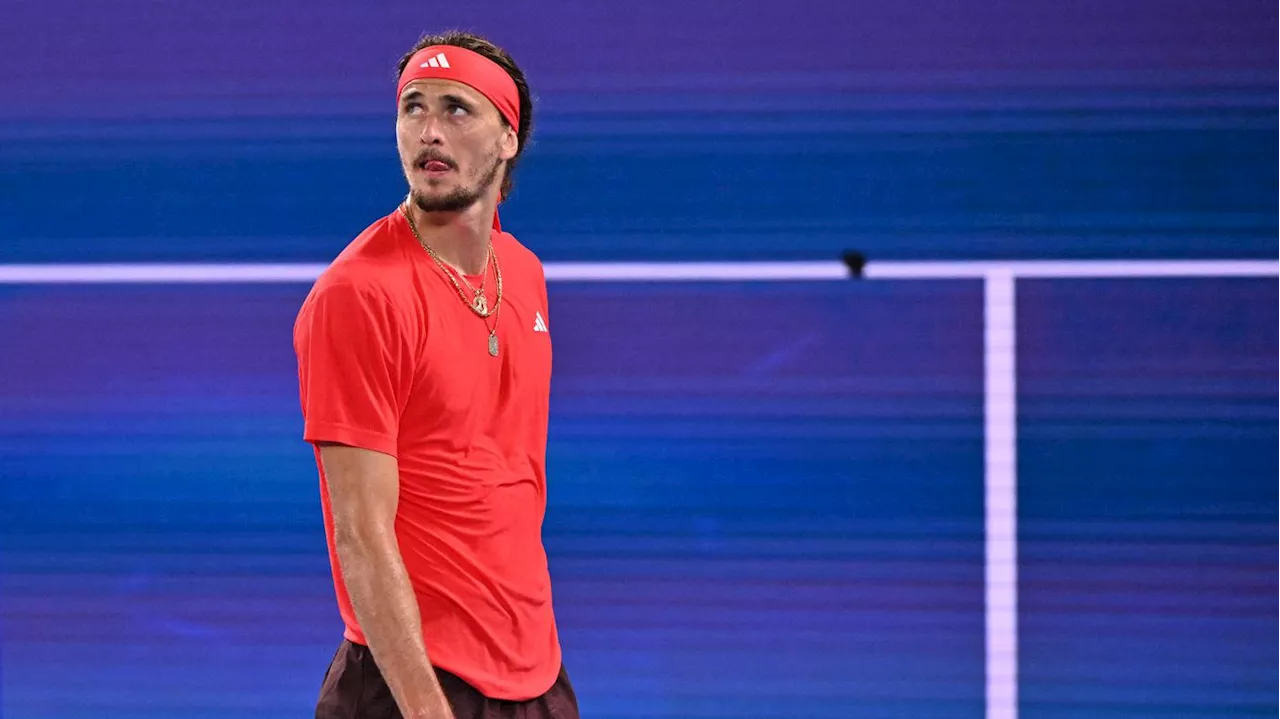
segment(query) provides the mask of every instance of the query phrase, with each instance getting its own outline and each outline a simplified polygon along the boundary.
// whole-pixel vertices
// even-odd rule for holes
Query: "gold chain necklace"
[[[431,246],[422,239],[411,216],[406,200],[398,209],[404,215],[415,238],[433,259],[454,287],[464,305],[483,320],[489,333],[488,342],[488,351],[491,356],[498,357],[499,346],[496,330],[503,294],[503,282],[499,262],[490,240],[485,269],[485,278],[487,278],[489,262],[493,264],[497,290],[494,307],[489,310],[484,293],[485,282],[482,278],[480,290],[475,289],[461,272],[456,272],[475,294],[475,299],[468,301],[464,290],[455,277],[455,273],[437,254]],[[487,320],[493,316],[494,324],[491,328]]]
[[[471,302],[475,311],[482,314],[487,312],[487,301],[486,292],[487,278],[489,273],[488,269],[492,255],[492,244],[490,243],[479,288],[472,285],[465,274],[458,273],[458,276],[466,287],[472,294],[473,298]]]

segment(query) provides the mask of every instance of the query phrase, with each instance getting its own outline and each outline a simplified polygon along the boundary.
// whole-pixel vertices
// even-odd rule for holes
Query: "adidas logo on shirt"
[[[442,52],[420,64],[420,67],[447,68],[451,67],[444,53]]]
[[[539,310],[535,315],[534,332],[548,332],[547,326]]]

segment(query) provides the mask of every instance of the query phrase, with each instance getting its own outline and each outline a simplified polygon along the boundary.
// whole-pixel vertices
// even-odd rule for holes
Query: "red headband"
[[[519,95],[514,80],[501,66],[476,52],[452,45],[435,45],[421,49],[411,57],[399,79],[397,94],[397,102],[410,82],[421,79],[444,79],[462,83],[478,91],[492,103],[513,129],[519,131]],[[493,228],[502,231],[498,215],[495,208]]]
[[[411,57],[400,77],[397,92],[397,102],[409,82],[421,79],[443,79],[459,82],[473,88],[491,101],[513,129],[519,129],[519,96],[514,80],[500,65],[475,52],[453,45],[435,45],[420,50]]]

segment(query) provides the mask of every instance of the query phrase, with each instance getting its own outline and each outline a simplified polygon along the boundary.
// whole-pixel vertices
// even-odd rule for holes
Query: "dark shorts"
[[[315,719],[403,719],[389,689],[368,648],[345,639],[337,651],[324,678],[315,714]],[[457,719],[579,719],[576,697],[563,666],[555,684],[542,696],[526,701],[513,701],[488,698],[456,676],[439,668],[435,671]]]

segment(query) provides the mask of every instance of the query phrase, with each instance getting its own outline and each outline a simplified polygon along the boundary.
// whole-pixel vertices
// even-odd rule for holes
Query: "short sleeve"
[[[408,360],[406,338],[390,300],[378,290],[334,282],[315,289],[303,305],[294,328],[294,344],[298,362],[300,398],[304,422],[304,439],[309,442],[333,442],[373,450],[396,456],[400,414],[407,391],[403,377]]]

